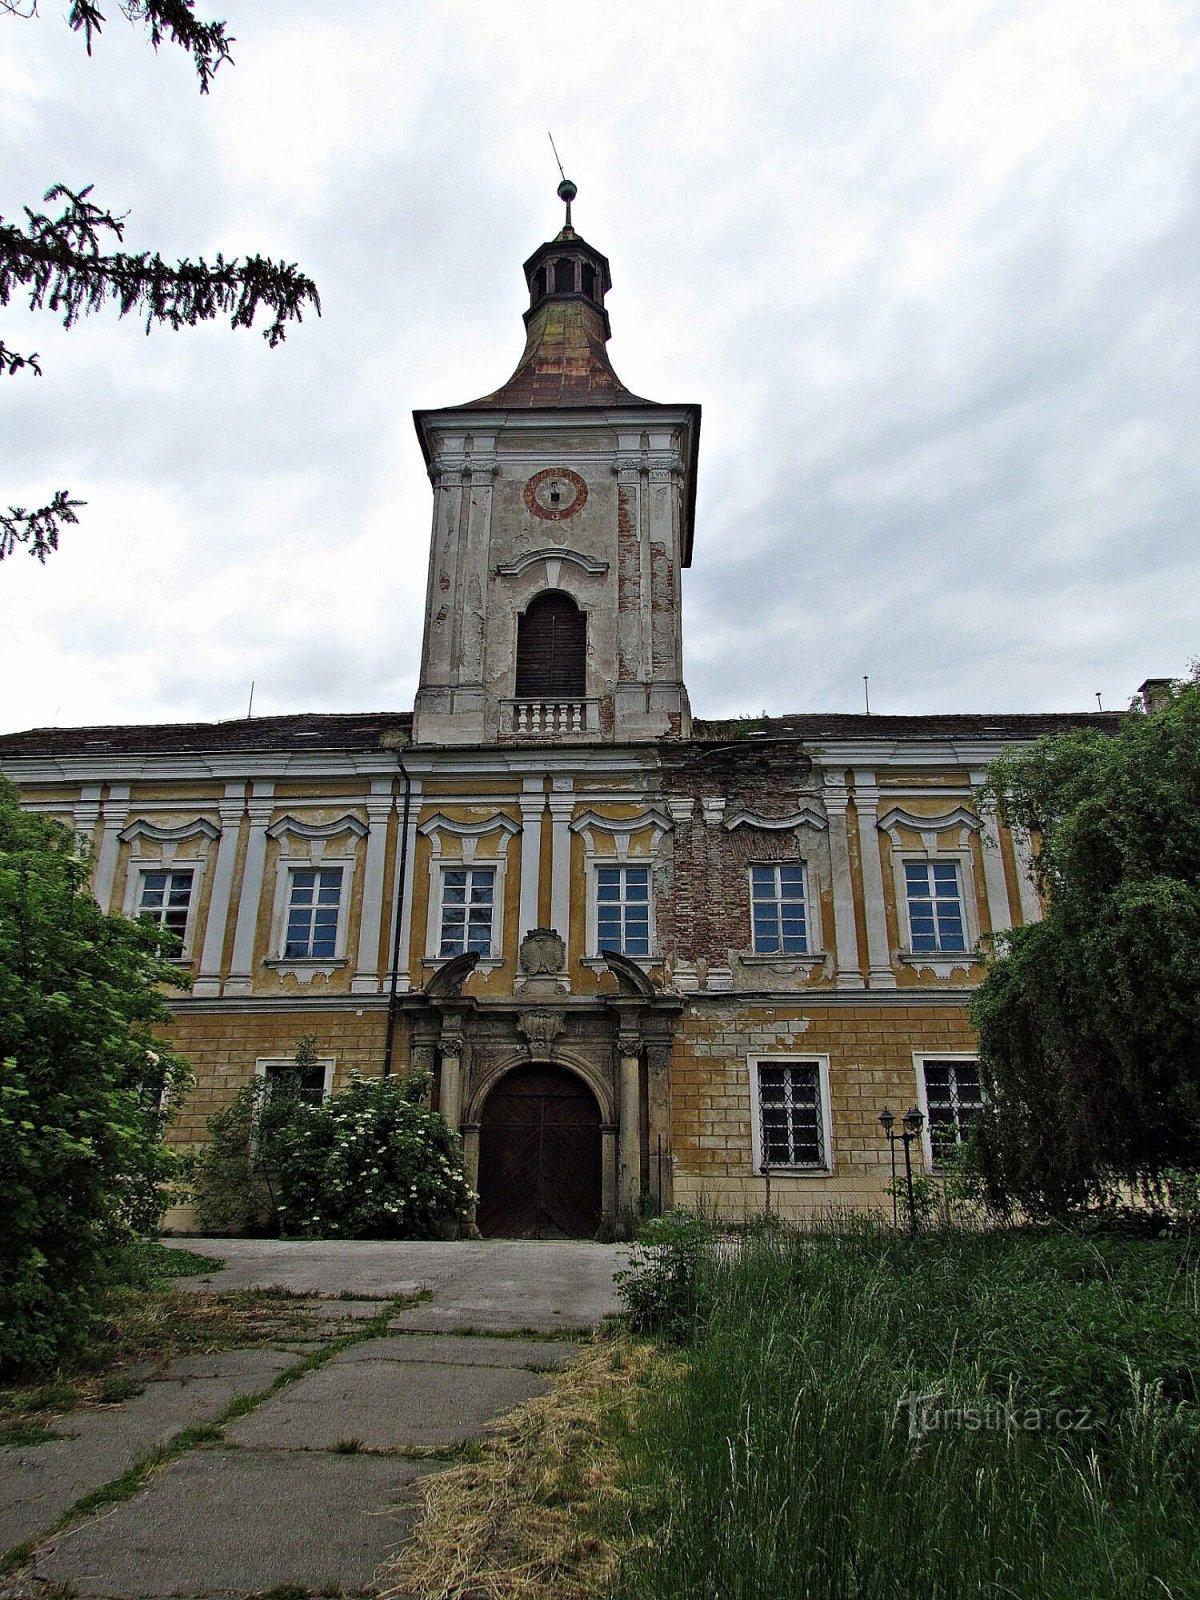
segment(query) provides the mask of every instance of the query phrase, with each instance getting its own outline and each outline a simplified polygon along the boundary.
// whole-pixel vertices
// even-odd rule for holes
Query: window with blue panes
[[[906,861],[904,866],[912,952],[961,952],[967,949],[959,867],[955,861]]]
[[[137,914],[142,919],[148,918],[183,939],[186,931],[193,886],[193,870],[145,870],[142,875]]]
[[[648,866],[601,866],[596,869],[597,933],[597,951],[614,950],[629,956],[650,956],[650,870]]]
[[[284,951],[285,958],[331,959],[336,954],[343,872],[341,867],[293,869],[290,883],[287,927]]]
[[[439,956],[448,957],[473,952],[486,957],[492,954],[493,917],[495,882],[495,868],[464,867],[443,869]]]
[[[808,929],[807,925],[804,864],[799,862],[782,862],[772,864],[752,865],[750,869],[753,951],[758,954],[802,955],[808,952]]]

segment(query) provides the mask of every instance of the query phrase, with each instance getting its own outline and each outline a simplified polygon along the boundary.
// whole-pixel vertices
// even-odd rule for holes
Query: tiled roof
[[[0,760],[43,757],[102,758],[114,755],[183,755],[318,751],[366,752],[397,747],[411,736],[412,716],[408,711],[349,714],[303,714],[230,720],[225,722],[44,728],[0,735]],[[774,739],[804,742],[976,739],[1027,740],[1080,727],[1115,734],[1127,712],[1067,712],[1063,713],[970,713],[892,716],[833,713],[807,713],[764,718],[695,721],[693,743],[745,742],[748,746]]]
[[[125,754],[209,754],[281,751],[371,751],[405,742],[411,731],[412,715],[408,712],[350,714],[304,714],[236,719],[225,722],[44,728],[0,736],[0,759],[43,756],[102,757]]]
[[[727,721],[695,719],[694,736],[697,740],[786,738],[812,742],[864,740],[904,740],[965,738],[1029,740],[1078,728],[1090,728],[1109,734],[1116,732],[1126,712],[1066,712],[1058,713],[962,713],[919,715],[876,715],[837,713],[804,713],[762,718],[732,719]]]

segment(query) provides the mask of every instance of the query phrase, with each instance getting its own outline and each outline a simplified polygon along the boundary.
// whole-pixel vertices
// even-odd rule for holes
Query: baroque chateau
[[[411,712],[266,717],[216,723],[36,730],[0,738],[0,762],[29,807],[63,820],[91,850],[94,895],[103,909],[154,919],[182,936],[173,1038],[196,1074],[172,1137],[202,1142],[208,1117],[254,1076],[289,1070],[301,1036],[317,1039],[303,1092],[318,1098],[358,1074],[431,1070],[435,1105],[459,1132],[483,1234],[562,1237],[622,1234],[646,1210],[697,1203],[728,1217],[886,1205],[891,1166],[878,1115],[919,1107],[927,1170],[958,1140],[981,1096],[968,1010],[986,936],[1039,916],[1028,843],[979,813],[974,788],[1002,750],[1072,726],[1116,727],[1115,714],[882,716],[808,713],[719,724],[693,716],[683,678],[681,585],[693,553],[701,407],[644,400],[625,388],[607,359],[609,261],[574,231],[566,182],[567,225],[527,260],[526,347],[510,380],[478,400],[414,414],[434,500],[419,690]]]

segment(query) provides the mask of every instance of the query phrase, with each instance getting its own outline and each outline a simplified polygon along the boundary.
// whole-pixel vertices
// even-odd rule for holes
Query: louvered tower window
[[[515,692],[518,698],[582,699],[586,692],[586,616],[566,593],[550,591],[535,598],[518,620]]]

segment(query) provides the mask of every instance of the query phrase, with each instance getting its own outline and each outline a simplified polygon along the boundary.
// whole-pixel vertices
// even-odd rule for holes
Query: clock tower
[[[565,179],[566,225],[523,264],[530,297],[524,351],[513,375],[496,391],[466,404],[414,413],[433,487],[434,509],[420,682],[415,707],[414,742],[429,745],[473,745],[518,742],[626,742],[690,736],[690,710],[682,676],[680,569],[691,564],[700,406],[649,402],[626,390],[608,360],[609,261],[576,233],[570,219],[575,186]]]

